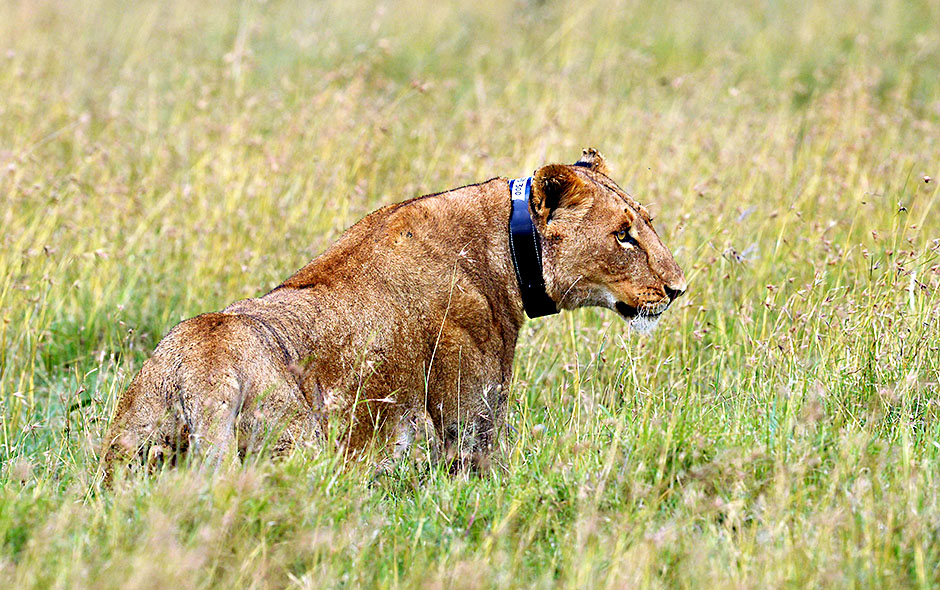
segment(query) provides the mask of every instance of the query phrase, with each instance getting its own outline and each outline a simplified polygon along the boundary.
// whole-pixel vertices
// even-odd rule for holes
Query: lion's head
[[[685,275],[653,228],[649,212],[611,179],[605,160],[595,149],[584,150],[581,160],[572,165],[554,164],[539,168],[534,175],[529,206],[535,226],[542,239],[543,271],[547,292],[560,308],[568,309],[594,305],[612,309],[631,322],[631,327],[640,331],[649,331],[674,299],[686,290]]]

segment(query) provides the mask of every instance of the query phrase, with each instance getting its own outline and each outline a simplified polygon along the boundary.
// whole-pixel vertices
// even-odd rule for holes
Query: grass
[[[0,5],[0,581],[3,587],[267,587],[928,588],[940,586],[940,194],[940,43],[940,10],[929,0],[774,2],[495,2],[458,6],[441,2],[148,2],[16,0]],[[274,462],[259,456],[211,481],[188,467],[130,480],[103,494],[92,486],[100,440],[119,395],[162,335],[177,321],[268,290],[324,248],[360,217],[380,205],[501,175],[524,175],[542,163],[574,160],[588,144],[604,151],[618,180],[654,209],[661,234],[690,278],[690,290],[651,338],[637,338],[610,312],[585,310],[527,323],[519,347],[506,431],[488,477],[453,477],[415,461],[374,482],[327,452]]]

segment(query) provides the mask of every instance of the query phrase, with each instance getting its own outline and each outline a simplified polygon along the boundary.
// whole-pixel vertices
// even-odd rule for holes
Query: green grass
[[[447,2],[150,2],[13,0],[0,8],[0,586],[69,588],[576,587],[593,588],[940,587],[940,194],[940,122],[940,8],[929,0],[892,1],[496,2],[458,7]],[[335,454],[295,455],[278,463],[261,456],[212,480],[187,467],[133,479],[106,493],[93,488],[99,443],[118,397],[161,336],[178,320],[265,292],[323,249],[366,212],[384,204],[493,177],[523,175],[545,162],[572,161],[590,144],[604,151],[617,179],[653,208],[660,232],[689,277],[690,288],[651,338],[637,338],[611,312],[585,310],[527,323],[518,350],[507,427],[488,477],[452,477],[417,460],[372,483],[364,469],[339,470]]]

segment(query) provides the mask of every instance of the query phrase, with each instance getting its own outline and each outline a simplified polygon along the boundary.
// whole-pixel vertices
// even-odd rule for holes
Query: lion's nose
[[[665,287],[665,291],[670,300],[671,301],[682,295],[685,291],[685,284],[680,288],[674,288],[667,286]]]

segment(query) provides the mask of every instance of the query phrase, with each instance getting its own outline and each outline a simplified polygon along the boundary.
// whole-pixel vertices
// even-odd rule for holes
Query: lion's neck
[[[269,294],[257,300],[254,312],[277,315],[276,328],[296,357],[314,354],[325,340],[344,340],[353,345],[366,345],[370,338],[394,338],[394,330],[413,338],[434,337],[443,323],[455,324],[486,342],[497,330],[502,341],[513,346],[524,318],[522,302],[509,250],[508,224],[511,206],[505,179],[497,179],[379,209],[350,228],[336,243]]]

